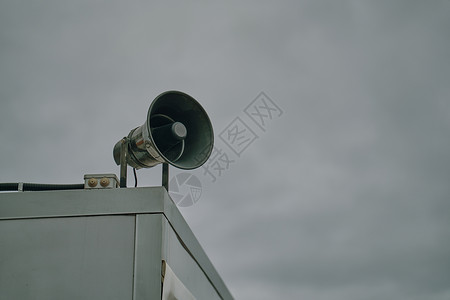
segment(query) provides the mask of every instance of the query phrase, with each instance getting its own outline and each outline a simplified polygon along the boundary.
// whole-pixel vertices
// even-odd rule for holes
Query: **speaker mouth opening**
[[[155,98],[150,107],[147,114],[147,128],[151,141],[155,146],[155,150],[161,158],[171,165],[180,169],[189,170],[197,168],[204,164],[208,159],[214,147],[214,136],[211,122],[206,112],[199,102],[189,95],[179,91],[168,91],[161,94]],[[170,151],[160,151],[157,144],[161,141],[153,137],[153,128],[170,123],[179,122],[185,126],[187,134],[184,139],[184,144]],[[176,152],[168,154],[172,151]]]

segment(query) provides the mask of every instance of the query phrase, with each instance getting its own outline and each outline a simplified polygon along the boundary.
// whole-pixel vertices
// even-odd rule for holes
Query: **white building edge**
[[[146,188],[104,189],[0,193],[0,299],[63,299],[67,300],[92,299],[128,299],[137,300],[162,299],[197,300],[234,299],[177,208],[163,187],[144,187]]]

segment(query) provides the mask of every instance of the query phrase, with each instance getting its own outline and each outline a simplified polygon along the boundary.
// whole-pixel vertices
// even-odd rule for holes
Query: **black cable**
[[[133,168],[133,172],[135,181],[135,187],[137,187],[137,179],[136,168]]]
[[[17,183],[0,183],[0,191],[17,191],[18,189],[19,184]]]
[[[22,183],[22,190],[25,191],[35,191],[58,190],[67,190],[84,189],[84,184],[48,184],[26,183]],[[19,189],[19,183],[0,183],[0,191],[18,191]]]

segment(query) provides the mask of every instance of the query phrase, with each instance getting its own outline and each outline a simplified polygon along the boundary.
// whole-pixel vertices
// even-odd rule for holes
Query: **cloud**
[[[0,4],[0,93],[2,100],[0,115],[1,159],[0,177],[5,181],[80,182],[84,173],[117,172],[111,154],[114,143],[144,121],[148,105],[159,93],[169,89],[183,90],[198,99],[207,110],[215,127],[217,145],[230,152],[217,136],[236,116],[241,116],[260,136],[214,184],[199,170],[194,172],[203,184],[203,196],[195,206],[180,209],[229,287],[237,299],[309,298],[320,299],[447,299],[449,294],[445,279],[449,277],[448,238],[450,147],[448,136],[450,114],[448,81],[450,70],[448,55],[450,44],[447,37],[449,5],[445,0],[429,3],[348,1],[337,4],[331,1],[222,3],[197,5],[181,4],[175,8],[168,4],[155,4],[47,1],[47,5],[24,6],[17,2]],[[243,109],[263,90],[282,108],[284,113],[263,132],[244,115]],[[138,173],[140,185],[159,184],[159,170],[143,170]]]

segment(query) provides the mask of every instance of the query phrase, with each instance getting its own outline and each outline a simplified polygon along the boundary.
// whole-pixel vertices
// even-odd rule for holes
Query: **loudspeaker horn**
[[[148,111],[146,122],[141,126],[131,130],[127,138],[126,157],[126,163],[136,169],[152,167],[160,163],[167,163],[181,169],[194,169],[206,162],[212,152],[214,140],[213,129],[209,117],[201,105],[192,97],[182,92],[176,91],[167,91],[155,98]],[[122,139],[114,145],[113,154],[116,164],[120,165]]]

